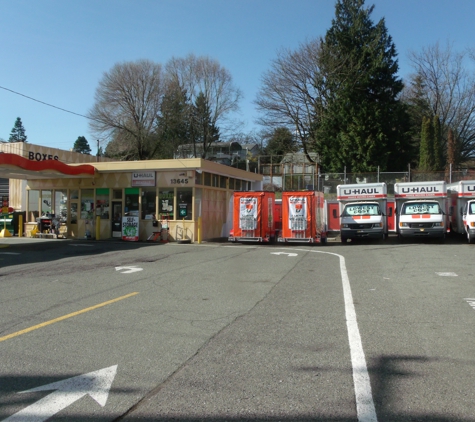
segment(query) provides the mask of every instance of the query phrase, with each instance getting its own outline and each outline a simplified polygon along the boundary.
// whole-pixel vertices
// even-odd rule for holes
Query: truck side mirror
[[[338,218],[337,213],[335,209],[331,210],[333,211],[333,218]]]

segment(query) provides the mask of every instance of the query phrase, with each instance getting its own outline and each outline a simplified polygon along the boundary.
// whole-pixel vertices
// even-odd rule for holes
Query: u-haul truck
[[[387,196],[387,187],[385,183],[365,183],[363,184],[346,184],[337,186],[337,198],[339,205],[340,234],[342,243],[346,243],[348,239],[368,238],[371,239],[386,239],[388,231],[386,210]],[[334,210],[334,217],[336,217],[336,210]]]
[[[275,192],[234,192],[233,197],[233,209],[232,226],[228,240],[234,242],[273,242],[275,239],[275,222],[274,218],[275,196]]]
[[[396,203],[397,223],[397,229],[399,240],[402,240],[406,238],[425,237],[445,239],[446,233],[450,231],[448,215],[448,207],[446,183],[443,181],[430,181],[428,182],[413,182],[395,183],[394,187],[394,191]]]
[[[277,238],[278,242],[293,242],[298,243],[302,242],[311,243],[318,243],[327,244],[326,206],[323,192],[305,191],[299,191],[291,192],[287,191],[282,193],[282,227]]]
[[[462,234],[466,234],[468,243],[475,243],[475,180],[466,180],[448,184],[447,188],[450,204],[450,216],[451,230],[456,233]]]

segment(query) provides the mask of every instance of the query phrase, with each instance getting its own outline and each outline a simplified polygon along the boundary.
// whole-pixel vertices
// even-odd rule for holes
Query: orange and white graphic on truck
[[[257,198],[247,197],[241,197],[240,200],[240,209],[239,228],[242,230],[252,230],[256,229],[257,224],[258,210],[258,202]]]
[[[289,226],[291,230],[306,230],[307,224],[307,211],[308,213],[307,198],[305,197],[289,197]]]

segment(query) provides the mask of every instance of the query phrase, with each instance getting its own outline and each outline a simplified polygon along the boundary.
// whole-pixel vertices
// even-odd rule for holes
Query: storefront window
[[[48,190],[42,190],[41,193],[41,208],[42,216],[48,215],[52,214],[52,192]]]
[[[125,216],[139,217],[139,188],[125,188],[125,203],[124,210]]]
[[[59,222],[63,224],[67,223],[67,190],[55,190],[54,199],[55,197],[54,206],[54,213]]]
[[[174,219],[174,211],[173,207],[174,203],[174,190],[159,191],[159,215],[160,219],[166,218],[170,219]]]
[[[141,203],[142,209],[142,219],[151,220],[156,220],[156,188],[152,187],[146,188],[142,188],[142,199]]]
[[[204,175],[204,185],[207,186],[211,186],[211,174],[206,172],[202,175]]]
[[[95,218],[94,217],[94,193],[93,189],[85,189],[81,190],[81,217],[79,217],[83,220],[87,220]]]
[[[192,204],[193,194],[191,188],[177,188],[177,204],[178,214],[177,219],[180,220],[192,220]]]
[[[121,200],[122,198],[122,189],[114,189],[113,192],[113,199],[116,200]]]
[[[224,188],[226,188],[226,184],[227,178],[224,176],[220,176],[220,188],[226,189]]]
[[[196,172],[195,170],[195,184],[197,185],[201,185],[202,183],[202,172],[197,170]]]
[[[31,222],[36,222],[36,218],[40,217],[39,208],[39,191],[37,190],[29,190],[28,193],[28,221]]]
[[[99,188],[101,189],[96,189],[96,216],[98,216],[102,219],[108,219],[110,218],[109,207],[109,189],[107,188]]]

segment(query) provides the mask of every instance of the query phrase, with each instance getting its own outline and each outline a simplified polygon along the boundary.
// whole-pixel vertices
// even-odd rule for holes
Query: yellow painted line
[[[6,248],[10,246],[7,244],[2,244],[1,243],[0,248]]]
[[[64,320],[87,312],[91,311],[110,304],[117,302],[136,295],[140,292],[134,292],[123,296],[119,297],[93,306],[50,320],[42,323],[11,334],[5,336],[0,338],[0,342],[10,339],[14,337],[22,335],[35,330]]]

